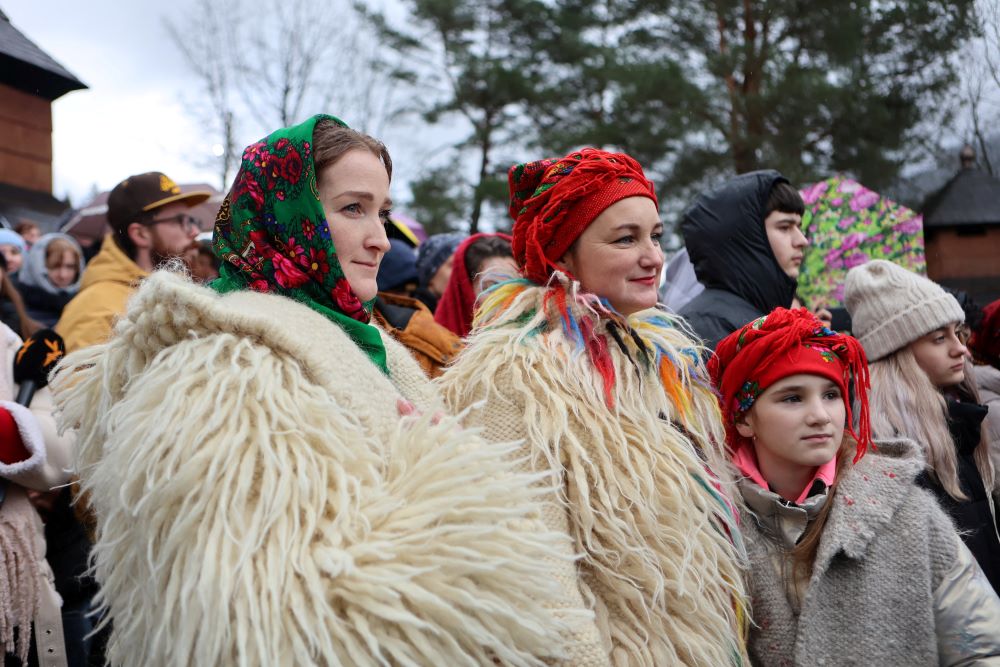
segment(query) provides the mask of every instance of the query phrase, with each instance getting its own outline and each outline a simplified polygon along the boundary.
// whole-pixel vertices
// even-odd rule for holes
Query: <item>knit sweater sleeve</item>
[[[919,491],[927,505],[927,517],[934,575],[933,604],[940,666],[948,667],[1000,667],[1000,600],[968,549],[957,535],[951,522],[928,493]]]
[[[565,536],[559,551],[546,558],[545,563],[559,587],[558,593],[542,601],[557,619],[570,622],[572,628],[565,637],[569,648],[569,659],[552,664],[585,667],[602,667],[610,664],[610,637],[603,641],[594,614],[586,612],[595,608],[595,597],[582,581],[576,561],[580,555],[573,552],[570,513],[559,489],[567,483],[561,471],[553,473],[547,459],[539,456],[536,450],[532,456],[532,446],[526,442],[515,454],[519,471],[544,474],[537,484],[545,490],[545,503],[541,515],[547,529]],[[492,443],[523,442],[528,434],[525,424],[532,416],[526,414],[527,404],[517,392],[509,391],[511,379],[501,372],[494,380],[502,396],[496,396],[484,407],[472,410],[465,419],[466,425],[482,428],[483,438]],[[478,397],[466,395],[464,405],[452,408],[465,407],[474,404]]]
[[[103,603],[113,624],[108,660],[114,665],[314,664],[541,665],[545,656],[558,655],[562,629],[535,599],[555,590],[543,561],[559,543],[534,517],[538,492],[531,488],[532,479],[514,470],[511,446],[487,446],[449,418],[435,424],[431,416],[394,420],[391,438],[377,441],[365,423],[311,379],[299,362],[248,338],[222,333],[176,342],[138,370],[95,347],[67,358],[55,385],[66,424],[79,426],[79,471],[99,520],[94,563]]]

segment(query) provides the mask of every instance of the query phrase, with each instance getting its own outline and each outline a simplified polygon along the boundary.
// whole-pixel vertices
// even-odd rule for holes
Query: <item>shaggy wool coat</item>
[[[751,563],[751,585],[754,626],[751,632],[750,651],[753,663],[762,667],[850,666],[875,665],[994,667],[1000,665],[1000,601],[933,496],[914,483],[925,464],[914,443],[905,440],[877,442],[877,453],[870,452],[842,474],[818,549],[811,579],[798,589],[789,585],[788,551],[798,537],[788,535],[789,526],[801,525],[795,514],[807,515],[809,509],[791,506],[752,483],[740,483],[752,513],[743,522]]]
[[[403,348],[383,333],[390,375],[384,375],[339,327],[309,308],[284,297],[243,291],[222,295],[163,271],[145,280],[109,342],[66,357],[54,385],[66,425],[79,427],[79,472],[99,521],[94,556],[103,603],[114,626],[107,655],[113,665],[538,665],[561,654],[561,629],[531,595],[555,589],[545,559],[565,546],[539,522],[533,478],[515,472],[507,462],[512,446],[487,447],[453,418],[434,419],[441,406],[433,387]],[[400,419],[397,402],[405,397],[424,415]]]
[[[738,552],[717,519],[725,510],[707,475],[695,442],[708,446],[712,429],[721,429],[717,405],[709,387],[696,387],[701,374],[700,351],[660,310],[633,316],[631,334],[619,327],[615,344],[608,319],[597,319],[580,296],[564,298],[544,287],[509,285],[493,291],[479,315],[492,321],[474,331],[466,348],[438,381],[453,411],[478,406],[466,419],[494,443],[523,439],[522,467],[542,474],[548,487],[543,518],[548,528],[571,537],[561,560],[552,562],[561,591],[544,602],[558,619],[573,621],[570,658],[560,664],[575,666],[737,665],[744,650],[736,609],[744,602]],[[573,334],[593,329],[597,347],[605,340],[615,379],[610,387]],[[636,340],[674,360],[661,376],[653,364],[644,364]],[[595,611],[593,621],[574,614],[581,606]],[[492,314],[490,301],[505,303]],[[556,307],[567,308],[563,318]]]

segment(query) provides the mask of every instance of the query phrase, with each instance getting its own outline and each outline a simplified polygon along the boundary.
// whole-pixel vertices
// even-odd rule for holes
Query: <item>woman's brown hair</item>
[[[62,238],[54,238],[48,244],[45,249],[45,263],[46,269],[50,268],[50,263],[54,257],[60,261],[66,252],[70,252],[75,257],[78,264],[81,257],[77,249],[72,243]],[[79,268],[77,268],[76,279],[79,279]]]
[[[380,141],[370,136],[339,124],[329,119],[322,119],[316,123],[313,133],[313,157],[317,179],[324,168],[333,164],[350,151],[358,149],[367,150],[377,157],[384,166],[390,181],[392,176],[392,161],[386,146]]]

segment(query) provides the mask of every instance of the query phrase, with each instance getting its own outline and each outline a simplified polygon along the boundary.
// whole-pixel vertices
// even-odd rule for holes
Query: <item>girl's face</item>
[[[765,479],[775,475],[815,468],[827,463],[835,457],[842,443],[846,420],[846,407],[839,387],[828,378],[810,374],[799,374],[786,377],[770,386],[760,395],[737,428],[742,436],[753,439],[759,467]]]
[[[79,261],[75,253],[69,250],[65,250],[58,255],[54,255],[49,257],[46,263],[46,267],[49,280],[56,288],[66,288],[76,282],[78,275]]]
[[[607,299],[617,312],[627,315],[655,306],[658,298],[659,277],[664,263],[664,256],[660,244],[663,228],[656,206],[650,198],[636,196],[620,200],[606,209],[586,228],[560,263],[579,280],[584,290]]]
[[[17,246],[9,244],[0,244],[0,251],[6,260],[9,273],[14,273],[21,268],[23,261],[23,256],[21,250]]]
[[[965,378],[965,358],[968,354],[968,350],[958,337],[956,330],[957,323],[948,325],[923,336],[909,345],[918,365],[937,388],[942,389],[960,384]]]

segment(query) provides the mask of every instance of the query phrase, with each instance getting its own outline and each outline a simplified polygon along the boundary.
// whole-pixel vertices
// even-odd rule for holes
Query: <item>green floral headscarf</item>
[[[300,125],[278,130],[244,150],[240,169],[216,219],[214,234],[214,251],[221,261],[220,276],[210,287],[221,293],[246,289],[277,294],[291,298],[322,314],[343,329],[382,371],[388,375],[385,349],[379,331],[369,324],[374,300],[361,303],[344,275],[319,196],[312,151],[313,131],[318,121],[328,119],[347,128],[341,119],[318,114]]]

